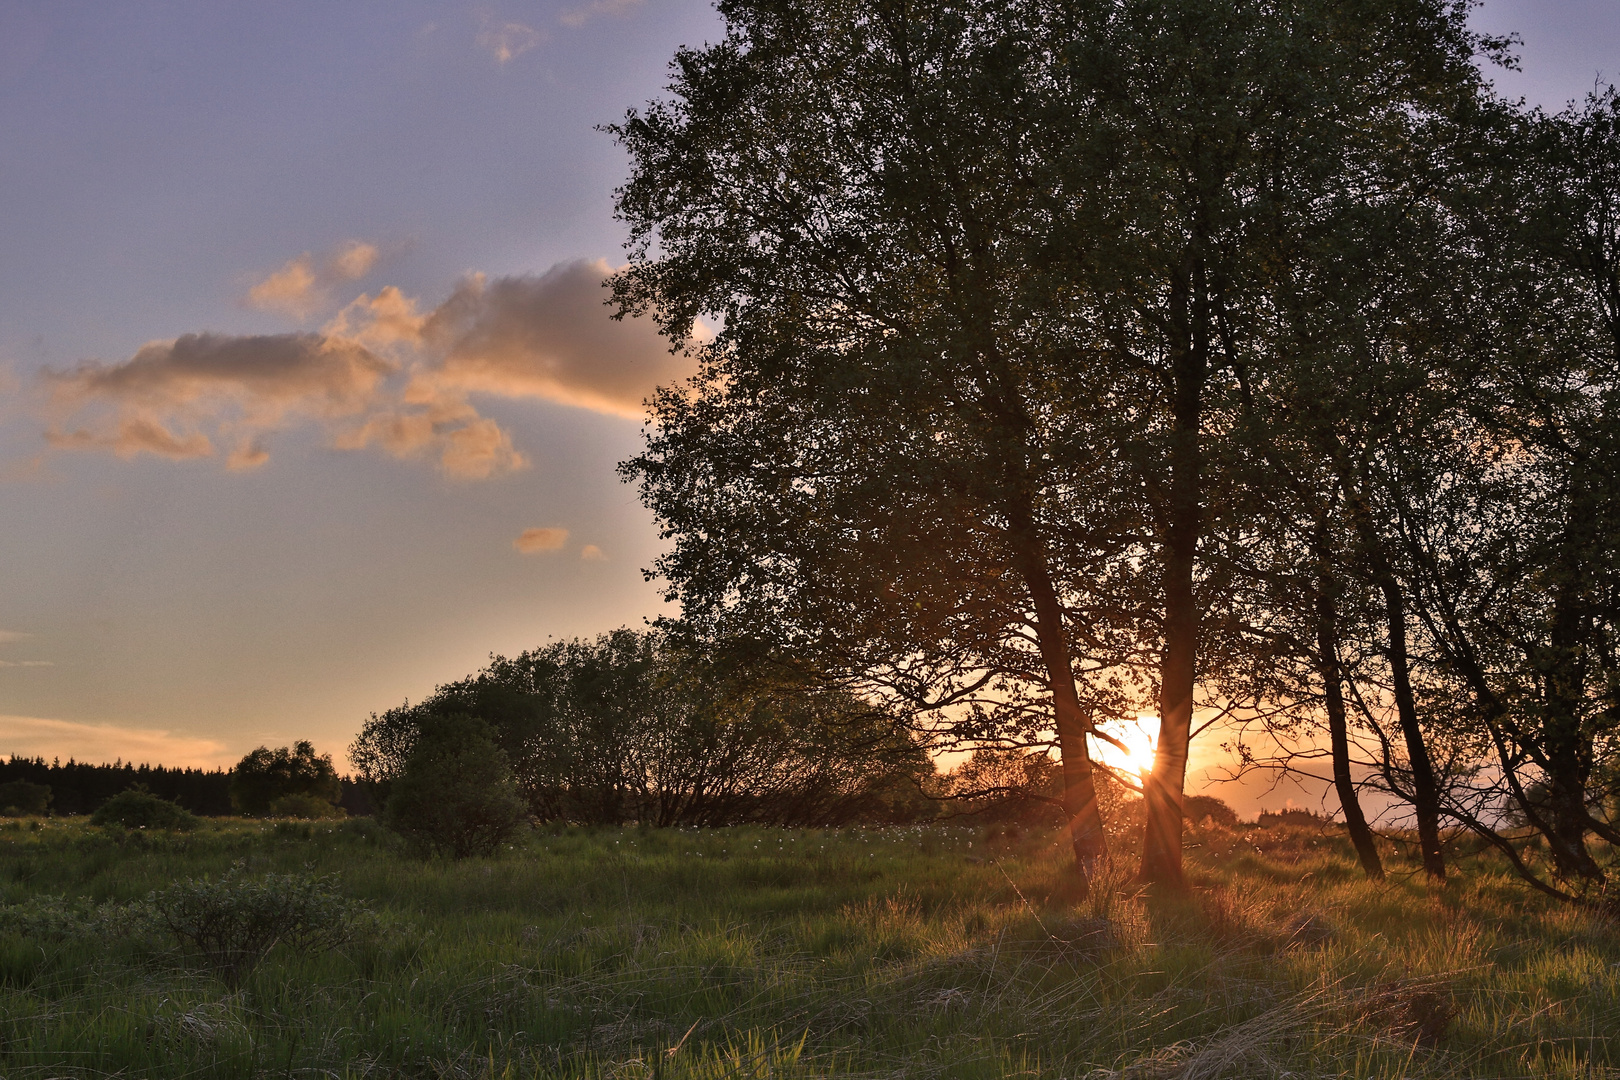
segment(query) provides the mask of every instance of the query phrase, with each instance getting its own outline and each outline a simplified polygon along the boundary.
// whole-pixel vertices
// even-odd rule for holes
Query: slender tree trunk
[[[1412,774],[1413,800],[1423,867],[1431,878],[1442,881],[1445,876],[1444,856],[1439,834],[1440,809],[1438,785],[1417,714],[1414,692],[1410,680],[1405,602],[1399,584],[1383,559],[1378,557],[1376,570],[1384,600],[1388,626],[1387,657],[1390,664],[1398,717]]]
[[[1319,575],[1317,602],[1317,643],[1320,672],[1324,687],[1325,707],[1328,716],[1334,783],[1345,818],[1347,831],[1366,875],[1372,880],[1382,880],[1384,872],[1373,835],[1360,805],[1350,768],[1347,714],[1344,700],[1342,671],[1339,660],[1339,641],[1334,584],[1324,572]]]
[[[1181,286],[1182,296],[1171,303],[1186,331],[1185,346],[1172,361],[1173,415],[1170,454],[1170,488],[1165,520],[1164,589],[1164,647],[1160,676],[1160,723],[1152,771],[1145,784],[1145,825],[1140,881],[1177,890],[1186,888],[1182,860],[1183,800],[1190,742],[1197,655],[1198,622],[1193,588],[1199,534],[1201,528],[1202,480],[1200,439],[1202,398],[1207,369],[1207,343],[1199,329],[1203,321],[1190,313],[1191,298]],[[1189,277],[1188,285],[1200,284],[1196,272]]]
[[[1384,552],[1384,540],[1374,525],[1371,507],[1345,459],[1342,447],[1335,444],[1333,457],[1349,500],[1352,519],[1374,580],[1384,600],[1387,629],[1386,656],[1390,666],[1398,719],[1412,775],[1412,802],[1417,823],[1422,866],[1432,879],[1443,880],[1446,873],[1439,832],[1440,812],[1439,787],[1417,713],[1415,697],[1410,678],[1405,597]]]
[[[1018,560],[1035,609],[1036,633],[1052,696],[1061,758],[1065,811],[1079,879],[1087,885],[1092,867],[1108,855],[1096,793],[1095,776],[1086,741],[1092,720],[1078,699],[1062,611],[1045,559],[1029,528],[1019,539]]]

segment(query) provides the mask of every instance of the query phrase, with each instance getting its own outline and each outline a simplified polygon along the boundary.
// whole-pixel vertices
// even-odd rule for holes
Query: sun
[[[1133,721],[1113,720],[1098,724],[1098,729],[1124,746],[1117,745],[1094,735],[1089,741],[1093,759],[1111,768],[1129,775],[1145,775],[1151,771],[1159,721],[1156,716],[1138,715]]]

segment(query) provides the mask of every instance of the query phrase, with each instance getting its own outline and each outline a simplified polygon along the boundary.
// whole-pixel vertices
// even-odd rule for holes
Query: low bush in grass
[[[190,831],[200,823],[197,817],[175,803],[153,794],[139,784],[115,795],[96,810],[91,819],[94,825],[115,825],[130,828],[160,829],[178,831]]]
[[[322,797],[306,793],[293,793],[276,798],[269,803],[270,816],[280,818],[291,818],[307,820],[340,819],[347,816],[347,811]]]
[[[277,945],[306,954],[340,947],[375,925],[374,916],[365,906],[340,895],[332,878],[300,873],[249,878],[243,863],[238,863],[221,876],[184,880],[147,898],[153,923],[195,954],[230,986],[237,986]]]

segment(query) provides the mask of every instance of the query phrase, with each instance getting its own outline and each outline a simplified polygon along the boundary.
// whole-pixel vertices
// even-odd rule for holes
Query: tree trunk
[[[1386,658],[1389,662],[1398,718],[1412,775],[1412,802],[1417,823],[1422,866],[1431,878],[1443,881],[1445,874],[1444,856],[1439,837],[1440,805],[1439,788],[1418,717],[1410,675],[1405,597],[1384,552],[1384,539],[1374,524],[1370,504],[1344,456],[1343,448],[1334,441],[1333,458],[1349,501],[1353,524],[1373,578],[1384,599],[1387,628]]]
[[[1061,606],[1043,554],[1029,527],[1018,538],[1018,560],[1035,609],[1036,633],[1052,696],[1062,765],[1065,811],[1079,879],[1086,886],[1094,865],[1107,857],[1107,842],[1102,826],[1087,738],[1092,720],[1078,699]]]
[[[1193,584],[1201,519],[1202,487],[1200,434],[1202,398],[1207,368],[1207,343],[1200,329],[1204,320],[1195,314],[1185,285],[1201,286],[1200,276],[1195,270],[1171,304],[1185,330],[1183,347],[1172,361],[1173,413],[1170,453],[1170,488],[1164,523],[1164,651],[1161,663],[1159,704],[1160,724],[1152,771],[1145,784],[1145,825],[1140,880],[1145,883],[1180,890],[1186,887],[1182,863],[1183,800],[1191,732],[1198,630]]]
[[[1347,718],[1338,651],[1339,642],[1334,584],[1325,573],[1319,575],[1317,603],[1317,643],[1319,668],[1324,687],[1325,707],[1328,716],[1334,783],[1345,818],[1346,828],[1365,873],[1372,880],[1383,880],[1384,872],[1373,835],[1360,805],[1350,768]]]
[[[1407,651],[1406,617],[1404,597],[1390,568],[1378,557],[1376,571],[1384,598],[1388,629],[1387,658],[1390,664],[1398,717],[1412,774],[1412,792],[1423,868],[1432,879],[1443,880],[1445,875],[1444,857],[1439,834],[1440,809],[1438,784],[1418,719]]]

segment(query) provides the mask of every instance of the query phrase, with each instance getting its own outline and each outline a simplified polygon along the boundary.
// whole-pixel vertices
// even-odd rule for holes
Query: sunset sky
[[[626,163],[599,126],[659,92],[673,49],[717,36],[717,16],[700,0],[591,0],[483,5],[426,2],[130,3],[0,0],[0,660],[0,753],[227,765],[254,746],[308,738],[338,758],[366,717],[478,668],[488,656],[640,622],[659,607],[641,572],[659,548],[649,517],[613,469],[638,446],[641,398],[685,370],[645,325],[609,323],[599,279],[624,258],[610,199]],[[1523,34],[1523,74],[1498,74],[1502,89],[1555,109],[1620,71],[1620,5],[1610,0],[1489,0],[1476,25]]]

